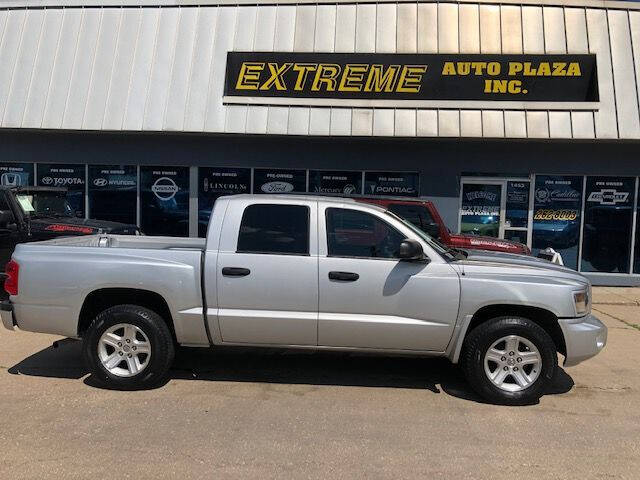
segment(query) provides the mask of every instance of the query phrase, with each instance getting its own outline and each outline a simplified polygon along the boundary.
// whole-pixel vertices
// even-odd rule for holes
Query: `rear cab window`
[[[275,254],[286,255],[309,255],[310,217],[310,211],[308,206],[300,205],[272,204],[254,204],[246,207],[243,213],[239,231],[237,246],[237,253]]]

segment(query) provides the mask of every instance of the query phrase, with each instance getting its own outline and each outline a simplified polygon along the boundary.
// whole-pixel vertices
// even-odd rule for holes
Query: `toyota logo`
[[[166,177],[158,178],[151,188],[152,192],[161,200],[166,201],[171,200],[176,194],[179,190],[179,188],[173,179]]]
[[[44,185],[50,185],[54,183],[54,179],[52,177],[48,176],[47,177],[43,177],[40,182]]]
[[[95,180],[94,178],[93,184],[98,187],[103,187],[107,186],[108,182],[108,180],[104,178],[96,178]]]

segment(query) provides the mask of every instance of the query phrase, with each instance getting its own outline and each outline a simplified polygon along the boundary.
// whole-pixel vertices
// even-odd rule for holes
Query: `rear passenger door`
[[[317,246],[317,202],[303,200],[296,202],[265,199],[259,202],[247,200],[244,204],[234,202],[225,216],[217,264],[218,314],[221,338],[224,343],[246,344],[297,345],[317,345],[318,275]]]

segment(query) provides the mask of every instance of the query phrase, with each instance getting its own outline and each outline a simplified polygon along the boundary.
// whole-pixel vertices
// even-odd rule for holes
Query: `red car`
[[[492,237],[452,233],[448,230],[433,203],[429,201],[401,199],[375,198],[360,198],[356,200],[381,206],[413,224],[448,247],[467,249],[486,250],[529,255],[531,250],[522,243]]]

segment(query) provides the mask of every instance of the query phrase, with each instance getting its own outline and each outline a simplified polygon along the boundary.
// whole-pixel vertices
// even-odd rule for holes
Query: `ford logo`
[[[294,191],[294,187],[291,183],[278,181],[274,181],[266,183],[261,186],[261,190],[266,193],[286,193]]]
[[[104,178],[96,178],[95,180],[94,178],[93,184],[98,187],[102,187],[107,186],[108,182],[108,180]]]

